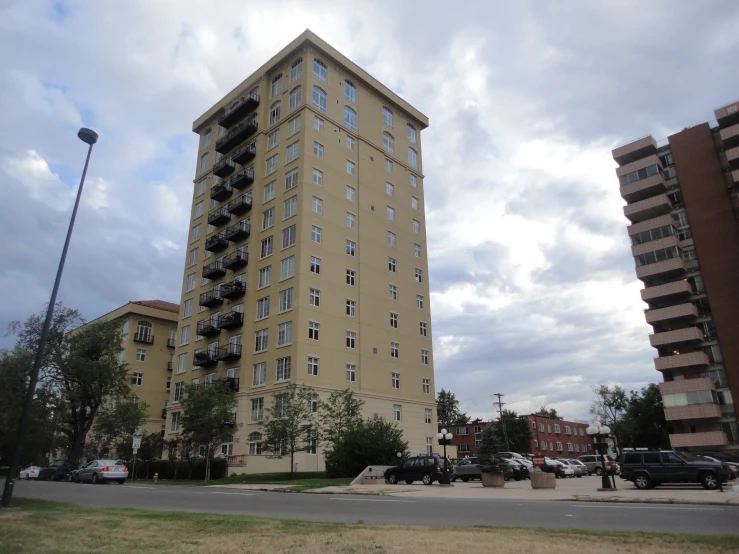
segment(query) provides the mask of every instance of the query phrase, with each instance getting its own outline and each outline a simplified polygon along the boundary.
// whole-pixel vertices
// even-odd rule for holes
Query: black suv
[[[441,456],[433,455],[412,457],[404,462],[402,466],[395,466],[385,470],[384,475],[387,480],[390,484],[396,484],[400,481],[404,481],[408,484],[421,480],[425,485],[430,485],[435,481],[443,482],[444,478],[444,460]],[[450,462],[448,470],[450,480],[454,478],[454,469]]]
[[[723,482],[727,481],[728,475],[719,463],[711,462],[701,457],[684,452],[653,450],[625,452],[620,457],[621,473],[621,478],[628,481],[632,481],[638,489],[648,489],[664,483],[699,483],[706,489],[712,490],[719,487],[719,478]]]

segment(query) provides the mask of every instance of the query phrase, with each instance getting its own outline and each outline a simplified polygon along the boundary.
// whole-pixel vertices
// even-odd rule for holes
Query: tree
[[[228,438],[230,439],[238,428],[235,422],[236,397],[235,393],[226,381],[217,381],[200,385],[186,384],[181,404],[181,424],[182,430],[180,434],[190,453],[193,445],[202,445],[206,447],[206,464],[205,481],[209,482],[210,463],[213,457],[213,452]]]
[[[317,435],[314,420],[314,414],[309,405],[315,399],[315,394],[312,388],[302,385],[290,384],[283,392],[276,394],[273,398],[271,407],[266,409],[266,416],[262,425],[264,432],[263,449],[272,453],[272,457],[281,458],[286,452],[290,457],[290,472],[294,473],[294,456],[296,452],[314,451],[316,447]]]
[[[544,406],[542,406],[539,411],[534,415],[545,417],[551,419],[561,420],[562,418],[557,412],[555,408],[548,409]]]
[[[606,385],[602,385],[598,387],[594,387],[594,398],[589,412],[596,417],[601,423],[607,425],[611,430],[611,438],[614,444],[614,448],[620,455],[622,447],[622,439],[623,431],[621,427],[621,420],[628,406],[628,403],[625,390],[621,387],[615,384],[612,388]]]
[[[101,406],[95,419],[86,448],[87,458],[102,458],[117,455],[127,459],[132,453],[130,436],[142,425],[147,415],[147,403],[138,402],[133,399],[126,399],[120,402],[110,401]]]
[[[326,452],[330,451],[339,443],[347,432],[362,423],[361,412],[364,402],[354,398],[353,393],[350,389],[332,391],[328,399],[320,403],[319,416],[322,423],[320,439],[326,445],[324,448]]]
[[[631,391],[629,396],[626,410],[622,417],[620,424],[622,435],[622,447],[641,448],[670,448],[669,434],[661,395],[658,385],[652,383],[638,391]]]
[[[501,443],[498,438],[495,428],[498,425],[492,424],[488,424],[483,431],[479,448],[477,450],[477,456],[483,472],[498,473],[504,473],[507,468],[507,464],[504,458],[500,455],[501,449]]]
[[[374,420],[361,421],[346,430],[338,441],[326,455],[326,472],[328,477],[355,477],[369,465],[394,465],[398,463],[397,453],[401,452],[401,459],[407,457],[408,443],[403,440],[402,432],[396,425],[382,418]]]
[[[459,408],[459,402],[453,393],[441,389],[437,398],[437,420],[439,424],[446,427],[458,425],[463,425],[469,422],[469,418],[466,413],[461,412]]]
[[[529,452],[531,447],[532,434],[528,419],[519,417],[515,411],[507,410],[502,410],[502,420],[505,424],[509,447],[514,452]],[[505,441],[502,425],[496,424],[494,429],[498,442],[502,445]]]
[[[163,453],[164,446],[166,441],[160,432],[153,432],[144,435],[142,438],[141,446],[138,451],[138,457],[145,462],[149,462],[154,459],[160,459]],[[146,479],[150,478],[151,463],[146,463]]]

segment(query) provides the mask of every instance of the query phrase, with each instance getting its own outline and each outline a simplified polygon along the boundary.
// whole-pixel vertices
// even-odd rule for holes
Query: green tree
[[[536,415],[544,417],[551,419],[561,420],[562,418],[557,412],[555,408],[548,409],[543,405],[537,413],[536,411]]]
[[[505,460],[500,454],[501,450],[501,443],[496,432],[497,424],[488,424],[482,432],[481,441],[480,445],[477,450],[477,456],[480,462],[483,471],[493,473],[504,473],[507,467]]]
[[[382,418],[374,420],[361,421],[346,430],[340,439],[326,455],[326,472],[328,477],[355,477],[368,466],[375,465],[394,465],[398,463],[397,453],[401,452],[401,460],[408,456],[408,443],[403,440],[402,431],[394,424]]]
[[[620,423],[622,434],[623,447],[640,448],[670,448],[669,433],[665,416],[661,393],[657,384],[652,383],[638,391],[631,391],[628,399],[627,406]]]
[[[272,457],[281,458],[287,453],[290,457],[290,472],[294,473],[294,455],[298,452],[312,451],[316,448],[317,436],[314,414],[310,407],[310,403],[315,398],[315,393],[312,388],[302,385],[290,384],[284,391],[273,396],[272,405],[266,409],[266,415],[262,427],[264,432],[263,449],[272,453]]]
[[[144,435],[142,438],[141,446],[138,451],[137,457],[145,462],[150,462],[156,459],[160,459],[162,456],[166,441],[160,432],[152,432]],[[150,478],[151,463],[146,463],[146,480]]]
[[[464,413],[459,410],[459,402],[453,393],[441,389],[437,397],[437,418],[438,424],[446,427],[458,425],[463,425],[468,423],[470,418]]]
[[[206,447],[206,468],[205,481],[209,482],[210,465],[214,452],[227,438],[231,438],[239,427],[235,421],[236,397],[235,393],[225,381],[217,381],[201,385],[186,384],[181,404],[181,436],[185,444],[191,445],[201,445]]]
[[[590,408],[590,413],[597,418],[599,422],[606,425],[611,429],[611,433],[610,437],[613,442],[615,450],[620,454],[622,449],[622,441],[623,431],[621,423],[624,415],[628,406],[626,391],[621,387],[615,384],[612,388],[606,385],[602,385],[598,387],[594,387],[594,397],[593,402]]]
[[[341,441],[346,432],[362,423],[361,412],[364,402],[356,399],[350,389],[332,391],[328,399],[320,403],[319,410],[319,418],[321,422],[320,440],[324,443],[325,452],[331,451]]]
[[[102,458],[117,455],[127,459],[131,452],[131,441],[130,437],[143,423],[147,415],[147,404],[143,402],[138,402],[131,398],[119,402],[111,401],[104,403],[100,408],[94,422],[86,448],[86,458]]]
[[[531,447],[532,434],[528,419],[519,417],[515,411],[507,410],[502,410],[502,420],[505,424],[505,429],[507,434],[509,447],[513,452],[529,452]],[[495,424],[494,429],[499,444],[504,445],[505,439],[502,424]]]

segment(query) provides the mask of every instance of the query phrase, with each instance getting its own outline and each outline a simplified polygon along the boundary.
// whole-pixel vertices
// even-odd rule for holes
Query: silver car
[[[75,482],[90,482],[94,484],[109,481],[116,481],[123,485],[128,476],[128,468],[123,464],[114,460],[95,460],[85,465],[77,471],[75,478]]]
[[[578,478],[588,474],[587,467],[584,463],[575,459],[561,458],[557,460],[569,465],[567,466],[574,470],[574,476]]]
[[[454,480],[460,479],[464,482],[468,482],[471,479],[481,479],[482,470],[478,458],[474,457],[462,459],[454,468]]]

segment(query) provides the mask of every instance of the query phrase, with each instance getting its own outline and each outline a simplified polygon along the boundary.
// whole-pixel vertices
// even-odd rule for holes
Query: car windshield
[[[678,456],[689,462],[699,462],[714,461],[712,460],[708,460],[706,457],[702,456],[695,455],[691,453],[685,452],[678,452]]]
[[[118,462],[113,460],[98,460],[99,463],[105,466],[112,466],[123,465]]]

